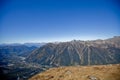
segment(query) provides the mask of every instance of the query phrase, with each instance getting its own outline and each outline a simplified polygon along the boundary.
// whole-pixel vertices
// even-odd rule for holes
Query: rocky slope
[[[72,67],[73,66],[69,67],[66,67],[52,68],[46,71],[36,75],[29,79],[30,80],[120,80],[120,64],[115,64],[117,65],[107,65],[91,66],[78,66],[74,67],[76,66]]]
[[[44,65],[62,66],[79,65],[87,65],[104,64],[113,64],[120,63],[120,37],[118,36],[116,36],[116,37],[104,40],[100,40],[86,41],[75,40],[68,42],[53,43],[49,43],[40,48],[35,50],[30,54],[26,60],[29,62],[33,62],[38,63]]]

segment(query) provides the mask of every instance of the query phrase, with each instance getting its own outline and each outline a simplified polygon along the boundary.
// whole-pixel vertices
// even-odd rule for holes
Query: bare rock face
[[[27,57],[26,61],[30,62],[34,62],[38,63],[42,65],[48,65],[59,66],[63,66],[80,65],[89,65],[106,64],[113,64],[120,63],[120,37],[116,37],[112,38],[104,40],[100,40],[86,41],[75,40],[68,42],[53,43],[49,43],[38,49],[34,51]]]

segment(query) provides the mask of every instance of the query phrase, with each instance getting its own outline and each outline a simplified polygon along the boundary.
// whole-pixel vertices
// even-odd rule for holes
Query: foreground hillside
[[[52,68],[42,73],[36,75],[29,79],[30,80],[120,80],[120,64],[116,64],[114,65],[102,65],[98,66],[100,65],[90,66],[81,66],[71,67],[73,66],[69,67],[66,67]]]

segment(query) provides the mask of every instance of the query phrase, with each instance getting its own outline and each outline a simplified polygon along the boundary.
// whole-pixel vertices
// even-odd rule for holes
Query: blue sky
[[[81,40],[103,39],[115,36],[119,36],[120,34],[120,4],[119,0],[1,0],[0,3],[0,43],[15,43],[34,42],[43,42],[62,41],[69,41],[74,39]]]

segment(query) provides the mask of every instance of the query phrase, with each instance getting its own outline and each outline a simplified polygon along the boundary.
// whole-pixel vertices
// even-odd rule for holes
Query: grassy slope
[[[30,80],[93,80],[89,78],[92,77],[92,76],[98,79],[95,80],[120,80],[120,64],[116,64],[114,65],[103,65],[87,66],[79,66],[71,67],[73,66],[67,67],[62,67],[56,68],[52,68],[46,71],[36,75],[29,79]]]

